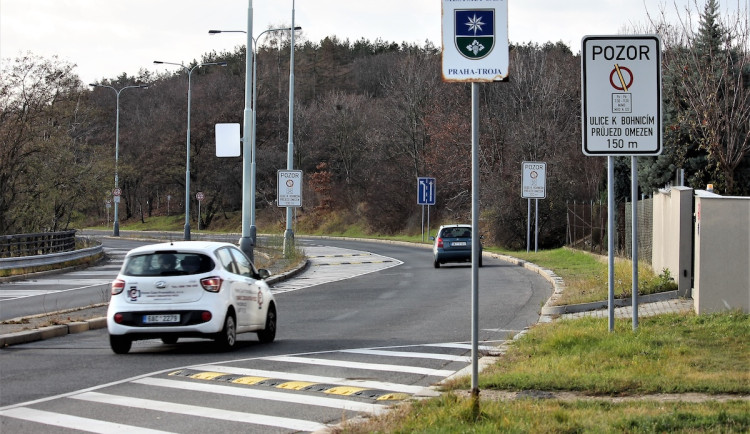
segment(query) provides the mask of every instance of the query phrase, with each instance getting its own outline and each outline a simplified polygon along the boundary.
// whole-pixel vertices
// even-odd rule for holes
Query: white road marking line
[[[174,403],[169,402],[105,394],[96,392],[88,392],[77,395],[73,395],[69,398],[120,406],[127,408],[135,408],[201,417],[245,423],[305,431],[313,431],[327,427],[324,424],[296,419],[278,417],[213,408]]]
[[[447,354],[409,352],[387,351],[379,350],[357,349],[350,350],[340,350],[341,352],[346,353],[394,357],[404,357],[422,359],[430,359],[461,362],[471,362],[471,357],[463,356],[458,356]]]
[[[0,412],[0,416],[4,416],[63,428],[67,428],[105,434],[113,433],[134,434],[165,434],[169,432],[104,421],[39,410],[21,407],[5,410]]]
[[[402,264],[403,262],[393,258],[377,255],[367,252],[331,247],[313,247],[305,247],[305,252],[310,262],[311,267],[300,276],[274,285],[271,289],[276,293],[283,293],[356,277],[397,266]],[[348,257],[355,256],[367,256],[367,260],[372,263],[340,264],[335,266],[325,267],[325,271],[321,273],[319,265],[329,263],[328,257]]]
[[[83,278],[75,279],[41,279],[11,282],[7,284],[9,287],[20,286],[43,286],[48,285],[52,286],[71,285],[91,286],[111,283],[114,277],[113,275],[112,279],[81,279]],[[74,289],[80,289],[79,287]]]
[[[451,343],[447,343],[443,344],[428,344],[424,346],[437,347],[451,348],[460,349],[471,349],[472,345],[471,344]],[[477,350],[484,351],[490,351],[498,349],[492,346],[485,346],[479,345]]]
[[[47,294],[57,292],[56,290],[28,290],[21,289],[17,290],[0,290],[0,298],[16,298]]]
[[[411,366],[353,362],[325,359],[321,359],[301,357],[275,356],[265,357],[264,360],[316,365],[325,366],[330,366],[354,369],[360,369],[380,371],[398,372],[411,373],[432,376],[443,377],[448,377],[456,372],[452,370],[440,370]]]
[[[332,408],[337,409],[377,414],[383,412],[387,407],[383,405],[366,403],[342,399],[307,395],[249,388],[222,385],[212,382],[198,383],[194,382],[173,380],[149,377],[133,381],[133,383],[146,385],[208,393],[214,393],[239,397],[277,401],[298,404]]]
[[[394,383],[366,380],[354,380],[350,379],[291,373],[289,372],[272,371],[249,369],[218,365],[199,365],[190,367],[187,369],[212,371],[236,375],[262,377],[278,379],[283,379],[291,381],[304,381],[308,382],[367,388],[397,392],[412,394],[417,394],[424,390],[424,386],[416,386]]]

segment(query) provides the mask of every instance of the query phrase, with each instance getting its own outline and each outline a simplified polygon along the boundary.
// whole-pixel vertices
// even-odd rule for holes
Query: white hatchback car
[[[129,352],[133,340],[160,338],[165,343],[175,343],[180,337],[200,337],[214,339],[223,350],[235,347],[237,333],[256,332],[260,342],[269,343],[275,339],[277,323],[276,302],[265,279],[271,275],[265,268],[258,270],[241,250],[232,244],[218,242],[183,241],[142,246],[132,250],[127,254],[119,274],[111,286],[111,297],[107,314],[107,324],[111,348],[117,355]]]

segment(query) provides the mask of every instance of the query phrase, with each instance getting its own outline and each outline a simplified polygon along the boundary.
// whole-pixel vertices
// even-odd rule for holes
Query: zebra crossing
[[[321,431],[358,416],[383,414],[397,403],[439,394],[432,386],[466,367],[470,360],[470,343],[435,343],[429,344],[391,347],[347,349],[315,353],[280,355],[189,366],[150,374],[41,400],[0,408],[0,432],[15,432],[54,433],[63,428],[78,432],[178,433],[187,432],[312,432]],[[501,342],[487,342],[479,350],[493,352]]]

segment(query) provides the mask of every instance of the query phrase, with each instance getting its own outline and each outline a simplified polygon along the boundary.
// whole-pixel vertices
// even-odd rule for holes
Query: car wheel
[[[223,330],[216,335],[215,341],[219,346],[223,350],[230,350],[235,347],[236,341],[236,325],[234,317],[229,313],[227,313],[224,324]]]
[[[440,262],[436,260],[434,260],[433,264],[434,268],[440,268]]]
[[[176,337],[162,337],[161,340],[164,344],[175,344],[178,340],[178,338]]]
[[[276,333],[277,319],[275,307],[271,305],[268,311],[266,320],[265,329],[257,332],[258,339],[262,343],[270,343],[274,341]]]
[[[132,344],[132,340],[124,336],[110,335],[109,337],[110,341],[110,345],[114,353],[119,354],[127,354],[131,348]]]

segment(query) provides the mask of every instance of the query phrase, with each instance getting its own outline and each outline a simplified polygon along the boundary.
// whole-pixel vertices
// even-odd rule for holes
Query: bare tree
[[[665,53],[663,67],[665,79],[675,81],[677,98],[672,103],[677,111],[672,129],[676,131],[683,130],[688,133],[682,146],[694,141],[706,154],[709,165],[717,167],[717,188],[729,194],[750,193],[750,187],[737,183],[737,169],[750,155],[750,36],[747,7],[738,9],[735,16],[719,17],[718,0],[707,0],[703,6],[697,29],[691,20],[691,9],[685,10],[677,27],[664,22],[664,15],[651,21],[652,28],[662,35]]]

